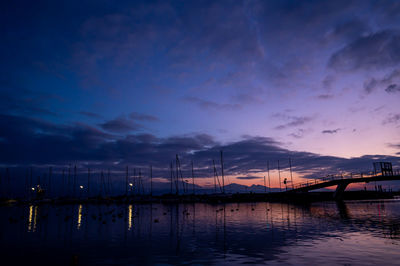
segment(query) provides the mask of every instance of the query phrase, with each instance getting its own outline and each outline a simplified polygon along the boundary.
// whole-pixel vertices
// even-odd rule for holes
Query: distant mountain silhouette
[[[262,185],[254,185],[248,186],[235,183],[230,184],[225,186],[225,193],[256,193],[273,192],[279,192],[279,188],[271,188],[271,191],[267,186],[266,188]],[[170,188],[170,183],[153,183],[153,194],[157,195],[166,194],[170,193],[171,189]],[[195,184],[195,194],[210,194],[215,193],[214,187],[210,188],[211,187],[202,187]],[[188,183],[187,186],[187,194],[191,194],[193,190],[192,184]],[[179,185],[179,193],[182,194],[183,192],[183,187],[181,183]],[[173,184],[172,193],[175,194],[175,184]],[[219,187],[217,187],[216,193],[220,193]]]

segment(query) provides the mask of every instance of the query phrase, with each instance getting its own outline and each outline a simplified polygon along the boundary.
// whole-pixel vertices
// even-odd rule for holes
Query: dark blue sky
[[[218,157],[218,149],[224,149],[230,174],[243,180],[251,180],[264,174],[266,161],[286,160],[291,156],[299,176],[319,171],[370,169],[374,159],[387,159],[399,164],[400,134],[400,3],[396,1],[346,1],[57,1],[10,1],[1,4],[0,81],[0,164],[29,165],[78,163],[82,164],[147,165],[151,163],[163,170],[178,152],[186,164],[192,158],[206,172],[210,159]]]

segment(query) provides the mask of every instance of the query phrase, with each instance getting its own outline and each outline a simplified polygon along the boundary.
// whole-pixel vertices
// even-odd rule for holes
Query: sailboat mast
[[[224,171],[223,156],[223,152],[222,150],[220,151],[221,163],[222,179],[222,192],[225,193],[224,177]]]
[[[194,176],[194,172],[193,161],[191,161],[192,173],[192,183],[193,195],[195,195],[195,185]]]
[[[280,193],[281,191],[281,181],[280,170],[279,159],[278,161],[278,171],[279,181]]]
[[[290,173],[292,186],[292,189],[294,189],[294,185],[293,180],[292,171],[291,158],[289,158]]]

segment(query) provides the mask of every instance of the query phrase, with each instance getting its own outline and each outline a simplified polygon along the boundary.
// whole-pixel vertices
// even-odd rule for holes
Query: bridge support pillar
[[[335,192],[334,193],[333,198],[336,200],[341,200],[343,195],[343,193],[348,185],[350,183],[346,182],[342,182],[338,184]]]

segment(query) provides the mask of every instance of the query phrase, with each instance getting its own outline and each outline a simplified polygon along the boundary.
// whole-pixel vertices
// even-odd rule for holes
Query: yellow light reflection
[[[28,232],[31,232],[32,230],[32,223],[33,211],[33,207],[31,204],[29,207],[29,211],[28,226]]]
[[[129,205],[128,210],[128,230],[131,230],[132,228],[132,214],[133,216],[132,211],[132,205]]]
[[[77,225],[77,229],[79,230],[81,226],[82,210],[82,205],[80,204],[78,208],[78,216]]]

